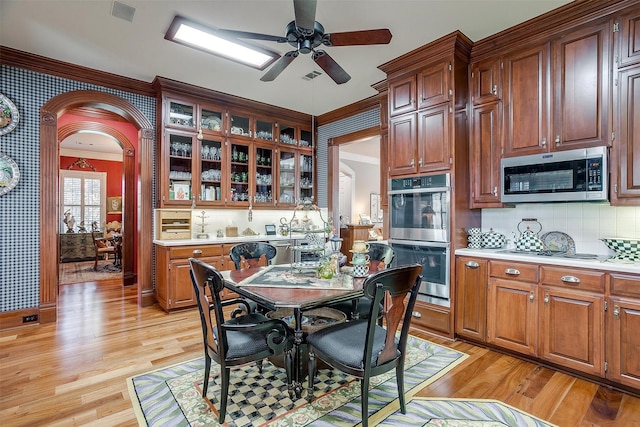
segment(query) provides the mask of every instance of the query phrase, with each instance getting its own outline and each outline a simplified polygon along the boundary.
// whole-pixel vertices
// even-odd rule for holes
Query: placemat
[[[353,279],[350,275],[344,274],[340,275],[329,280],[316,277],[315,273],[309,272],[299,272],[289,266],[273,265],[265,268],[259,272],[238,283],[238,286],[267,286],[295,288],[337,289],[353,289]]]

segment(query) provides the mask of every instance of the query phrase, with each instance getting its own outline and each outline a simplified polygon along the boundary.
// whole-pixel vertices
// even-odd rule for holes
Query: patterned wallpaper
[[[40,152],[39,135],[39,121],[40,107],[53,97],[66,92],[78,90],[93,90],[105,92],[121,97],[137,107],[148,118],[151,123],[155,123],[155,98],[129,93],[3,65],[0,68],[0,92],[14,102],[20,114],[20,119],[16,128],[6,135],[0,137],[0,151],[13,159],[18,165],[21,177],[15,189],[0,198],[0,312],[37,307],[39,303],[39,241],[40,237],[39,222],[39,156]]]

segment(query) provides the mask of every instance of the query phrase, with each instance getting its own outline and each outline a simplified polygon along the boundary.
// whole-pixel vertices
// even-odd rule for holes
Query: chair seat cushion
[[[231,331],[227,330],[227,337],[228,348],[227,353],[227,359],[243,358],[265,351],[269,351],[266,338],[268,332],[242,331]],[[250,313],[250,314],[226,321],[225,324],[251,324],[269,321],[271,320],[259,313]],[[215,341],[218,340],[217,328],[213,329]]]
[[[325,328],[307,336],[307,343],[320,352],[326,354],[330,354],[332,358],[338,362],[350,367],[357,369],[364,369],[363,354],[365,346],[366,334],[368,320],[362,319],[344,323]],[[373,343],[372,358],[371,362],[372,366],[376,366],[376,362],[377,356],[384,346],[386,333],[386,329],[376,325]]]
[[[368,318],[370,312],[371,306],[371,299],[366,297],[360,297],[358,300],[358,313],[360,319],[364,319]],[[351,319],[351,315],[353,310],[353,305],[351,301],[345,301],[329,305],[329,307],[339,310],[347,315],[347,319]],[[384,305],[380,304],[380,313],[382,313]]]

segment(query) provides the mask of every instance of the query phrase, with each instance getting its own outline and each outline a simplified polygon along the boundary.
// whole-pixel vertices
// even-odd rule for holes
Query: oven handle
[[[388,241],[390,245],[396,244],[401,245],[419,246],[424,247],[428,247],[449,248],[451,243],[447,242],[425,241],[405,240],[389,239]]]
[[[392,190],[388,191],[388,195],[405,194],[414,194],[429,193],[433,193],[450,192],[452,187],[446,186],[445,187],[425,188],[417,188],[402,190]]]

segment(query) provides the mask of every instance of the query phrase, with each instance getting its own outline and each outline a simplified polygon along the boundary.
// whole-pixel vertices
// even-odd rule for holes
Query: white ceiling
[[[322,71],[308,55],[300,55],[274,82],[261,82],[260,78],[264,72],[226,60],[165,40],[164,35],[175,15],[180,14],[209,26],[281,36],[294,16],[292,0],[121,0],[136,9],[132,23],[111,15],[113,0],[0,0],[0,45],[148,82],[157,75],[226,93],[314,115],[325,113],[376,94],[371,85],[385,79],[385,75],[377,66],[458,29],[472,40],[476,41],[567,3],[567,0],[318,0],[316,20],[323,25],[327,33],[383,28],[389,28],[393,36],[390,45],[376,46],[328,47],[324,49],[353,77],[347,84],[337,85],[325,74],[310,81],[302,80],[304,75],[314,70]],[[283,54],[292,49],[290,45],[272,42],[255,42]]]

